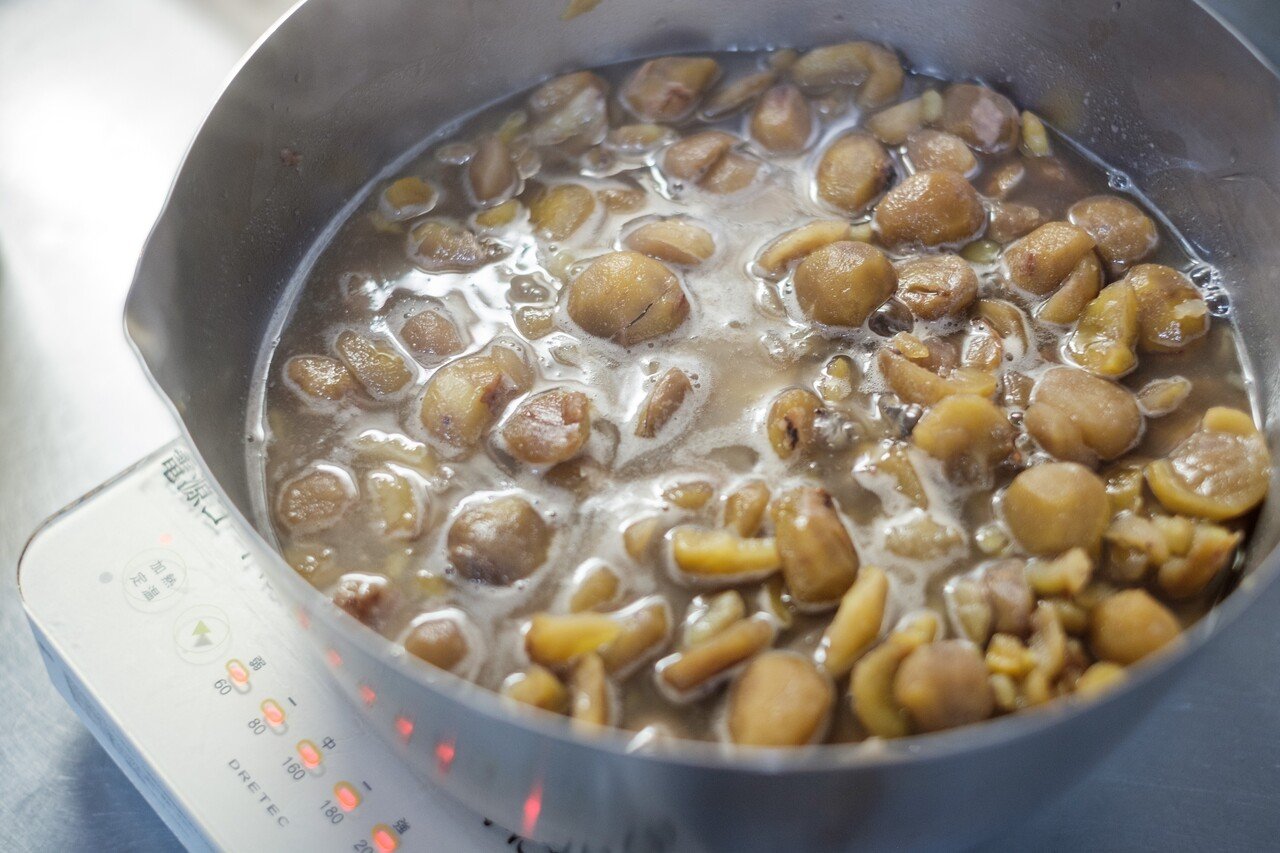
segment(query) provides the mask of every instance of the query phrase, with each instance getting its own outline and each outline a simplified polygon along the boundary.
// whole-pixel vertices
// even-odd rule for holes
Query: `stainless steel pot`
[[[454,117],[556,72],[660,52],[828,43],[856,35],[898,46],[914,66],[998,84],[1130,176],[1224,274],[1253,365],[1272,450],[1279,456],[1280,354],[1280,85],[1271,68],[1202,7],[1189,0],[801,0],[776,4],[742,0],[610,0],[580,19],[560,21],[561,4],[550,0],[310,0],[296,7],[243,62],[197,136],[142,256],[127,307],[127,333],[247,531],[252,529],[254,484],[246,460],[252,380],[265,354],[291,279],[317,241],[371,177]],[[1071,704],[949,733],[872,746],[728,753],[713,745],[683,744],[671,751],[629,751],[622,736],[582,737],[553,719],[511,715],[491,694],[449,676],[405,665],[388,643],[333,608],[254,536],[277,588],[293,601],[347,692],[373,687],[372,722],[423,777],[504,825],[552,843],[583,842],[626,850],[738,850],[957,847],[973,843],[1067,787],[1122,737],[1198,648],[1211,641],[1277,574],[1280,501],[1264,508],[1241,588],[1191,632],[1184,650],[1142,670],[1127,688],[1087,707]]]

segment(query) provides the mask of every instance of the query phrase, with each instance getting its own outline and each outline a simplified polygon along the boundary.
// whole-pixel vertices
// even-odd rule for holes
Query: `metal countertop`
[[[14,588],[12,572],[24,542],[42,519],[177,434],[127,347],[119,319],[136,257],[189,139],[239,56],[288,3],[270,0],[0,0],[0,473],[0,565],[9,573],[0,586],[0,722],[0,845],[5,849],[175,850],[177,841],[48,684]],[[1129,740],[1066,796],[989,846],[990,850],[1066,849],[1117,850],[1264,849],[1280,842],[1280,618],[1280,584],[1200,659]],[[1218,0],[1212,4],[1280,64],[1280,4],[1273,0]]]

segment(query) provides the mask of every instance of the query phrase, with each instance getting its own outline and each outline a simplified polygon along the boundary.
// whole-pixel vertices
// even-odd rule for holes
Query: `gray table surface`
[[[12,571],[24,542],[40,520],[175,435],[174,427],[125,346],[119,318],[135,258],[187,143],[239,55],[287,4],[281,0],[0,0],[0,477],[0,565]],[[989,849],[1195,850],[1280,848],[1280,593],[1278,586],[1209,651],[1119,750],[1066,796],[992,844]],[[10,579],[0,587],[0,845],[3,849],[94,850],[175,849],[177,841],[48,684]],[[1215,5],[1268,54],[1280,62],[1280,0],[1218,0]]]

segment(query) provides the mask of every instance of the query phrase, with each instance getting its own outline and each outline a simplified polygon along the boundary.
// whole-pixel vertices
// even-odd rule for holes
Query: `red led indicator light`
[[[361,797],[357,790],[349,782],[339,782],[334,787],[334,791],[335,797],[340,806],[344,811],[349,812],[355,809],[361,802]]]
[[[540,815],[542,804],[542,786],[540,781],[535,781],[523,804],[522,834],[531,835],[536,827]]]
[[[249,671],[242,662],[237,659],[232,659],[226,663],[226,670],[234,683],[241,686],[248,684],[250,677]]]
[[[447,774],[454,759],[456,752],[454,741],[450,739],[438,742],[435,749],[435,754],[437,759],[438,771],[441,775]]]
[[[377,696],[376,692],[373,689],[367,685],[363,684],[359,686],[359,692],[362,700],[366,706],[372,706],[376,700]]]
[[[296,617],[299,624],[305,631],[310,628],[310,620],[306,611],[300,608],[297,611]]]
[[[169,533],[162,533],[158,538],[159,544],[163,546],[167,546],[173,543],[173,535]]]
[[[279,727],[284,723],[286,715],[284,711],[278,703],[271,699],[267,699],[261,705],[263,716],[267,723],[273,727]]]
[[[340,654],[335,649],[329,649],[326,654],[326,658],[330,666],[337,668],[342,666],[343,660]]]
[[[297,745],[297,751],[305,767],[312,769],[316,768],[322,761],[322,753],[314,743],[309,740],[302,740]]]
[[[414,724],[413,720],[403,715],[397,715],[395,719],[395,727],[397,732],[403,741],[407,742],[411,739],[414,729]]]
[[[384,824],[379,824],[372,829],[371,837],[374,844],[381,853],[391,853],[397,849],[399,845],[398,835],[389,827]]]

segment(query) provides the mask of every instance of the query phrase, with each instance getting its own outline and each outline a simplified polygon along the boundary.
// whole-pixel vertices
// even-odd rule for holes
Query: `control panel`
[[[30,542],[20,565],[18,585],[51,679],[103,745],[189,849],[297,849],[391,853],[398,850],[507,850],[515,837],[415,778],[379,741],[329,679],[302,632],[279,601],[185,446],[174,442],[50,520]]]

